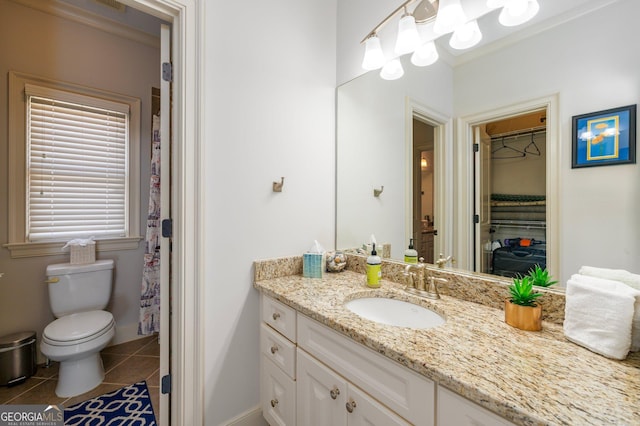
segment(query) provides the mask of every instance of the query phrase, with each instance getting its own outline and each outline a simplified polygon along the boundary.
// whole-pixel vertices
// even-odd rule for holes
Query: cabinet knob
[[[278,351],[278,347],[277,345],[273,345],[270,349],[271,353],[274,354]]]
[[[350,401],[346,403],[346,410],[350,413],[352,413],[356,407],[356,403],[355,401],[351,399]]]
[[[274,409],[278,404],[278,400],[276,399],[272,399],[270,402],[271,405]]]
[[[338,395],[340,395],[340,390],[336,387],[335,387],[330,391],[330,395],[333,400],[337,399]]]
[[[272,315],[273,320],[277,320],[280,316],[281,315],[277,312],[274,312]]]

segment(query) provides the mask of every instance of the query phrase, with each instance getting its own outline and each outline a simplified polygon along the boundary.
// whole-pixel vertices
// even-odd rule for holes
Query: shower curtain
[[[160,116],[154,114],[152,132],[152,151],[149,202],[145,247],[138,330],[138,335],[147,335],[160,331],[160,231],[161,227],[160,216]]]

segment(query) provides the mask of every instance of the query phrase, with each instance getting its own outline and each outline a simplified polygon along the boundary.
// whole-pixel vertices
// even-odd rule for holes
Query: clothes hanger
[[[505,145],[504,141],[504,137],[502,137],[501,142],[502,142],[501,146],[496,149],[492,151],[492,159],[499,159],[520,158],[526,156],[526,152],[509,146]],[[498,155],[494,155],[499,152],[502,153]]]
[[[534,140],[534,132],[531,132],[531,140],[529,144],[525,147],[524,151],[527,155],[528,154],[539,156],[541,155],[541,153],[537,145]]]

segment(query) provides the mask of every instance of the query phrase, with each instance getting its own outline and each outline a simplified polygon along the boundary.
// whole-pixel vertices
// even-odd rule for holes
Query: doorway
[[[434,185],[435,167],[434,143],[435,139],[435,128],[417,117],[413,117],[413,234],[413,247],[418,253],[418,258],[423,258],[426,263],[434,264],[434,238],[437,234],[434,224],[435,200],[435,189]]]
[[[493,121],[473,125],[474,139],[474,150],[476,154],[475,169],[475,248],[474,271],[509,277],[525,276],[535,265],[546,269],[546,162],[546,107]]]
[[[550,95],[545,97],[533,99],[491,110],[476,113],[458,118],[459,147],[464,148],[456,151],[456,168],[455,172],[457,185],[455,228],[456,232],[454,251],[459,268],[476,271],[475,259],[481,259],[476,250],[482,246],[474,240],[481,233],[476,228],[478,224],[476,206],[482,205],[476,199],[480,192],[475,186],[479,181],[475,176],[475,171],[481,169],[477,163],[479,159],[473,148],[476,141],[475,129],[480,125],[540,110],[546,110],[546,159],[545,163],[546,209],[546,258],[547,268],[552,276],[561,276],[559,261],[559,219],[560,201],[558,186],[561,153],[559,136],[558,115],[558,95]]]

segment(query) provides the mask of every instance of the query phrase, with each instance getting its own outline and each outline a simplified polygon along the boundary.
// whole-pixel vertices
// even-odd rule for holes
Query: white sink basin
[[[369,320],[387,325],[420,329],[425,329],[435,327],[445,323],[445,319],[439,314],[429,309],[416,304],[400,300],[378,297],[364,297],[349,301],[345,305],[349,310],[362,317]]]

